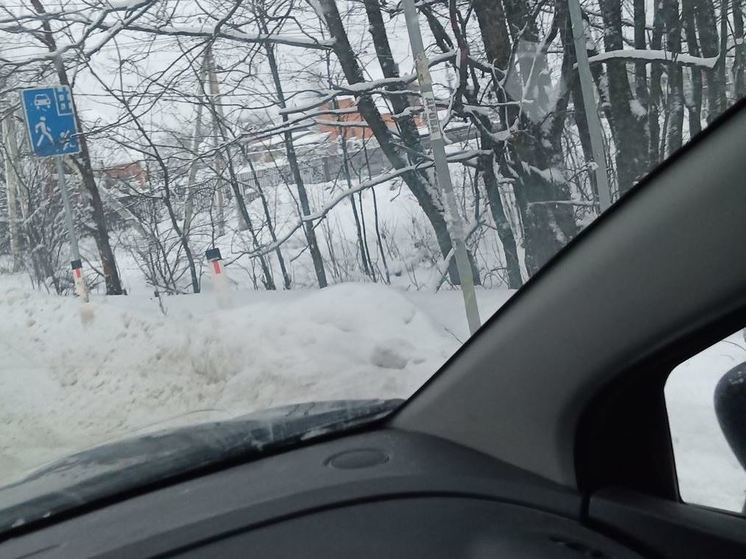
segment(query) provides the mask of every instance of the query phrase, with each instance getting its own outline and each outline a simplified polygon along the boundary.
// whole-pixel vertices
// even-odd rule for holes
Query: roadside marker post
[[[80,259],[76,259],[71,262],[71,267],[72,267],[75,291],[86,303],[88,300],[88,293],[82,271],[82,263]]]
[[[232,305],[232,296],[229,287],[228,279],[225,273],[222,261],[222,257],[219,248],[213,248],[205,251],[205,256],[210,266],[211,274],[216,295],[219,307],[224,308],[230,308]]]
[[[52,86],[26,89],[21,91],[21,99],[26,122],[29,141],[34,156],[38,158],[55,157],[59,186],[65,213],[65,219],[71,250],[71,262],[75,291],[84,302],[88,302],[89,296],[82,271],[82,265],[77,238],[74,228],[72,210],[66,185],[63,160],[65,156],[80,153],[79,134],[70,87],[65,85]]]
[[[211,265],[211,267],[213,278],[220,275],[224,274],[224,271],[222,263],[222,257],[219,248],[214,248],[206,250],[205,255],[206,258]]]

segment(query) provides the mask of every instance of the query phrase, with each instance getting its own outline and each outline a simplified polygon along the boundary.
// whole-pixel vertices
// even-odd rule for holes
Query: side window
[[[665,387],[665,395],[681,497],[687,503],[697,504],[746,514],[746,329],[729,336],[677,366],[670,375]]]

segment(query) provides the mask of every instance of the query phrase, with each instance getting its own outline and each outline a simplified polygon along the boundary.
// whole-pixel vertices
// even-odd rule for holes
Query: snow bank
[[[460,291],[407,292],[374,284],[343,284],[322,290],[272,292],[243,290],[231,291],[233,308],[221,309],[207,282],[205,294],[163,298],[167,315],[162,315],[156,301],[146,296],[97,297],[85,308],[75,299],[34,293],[17,278],[0,277],[0,485],[9,482],[31,468],[75,451],[138,432],[226,417],[288,403],[343,398],[375,398],[406,397],[423,384],[468,337]],[[746,358],[746,344],[738,335],[703,352],[675,371],[665,389],[682,494],[686,501],[734,510],[743,505],[746,477],[721,434],[713,411],[712,396],[715,384],[728,369]],[[486,319],[511,296],[507,290],[477,290],[481,315]]]
[[[459,342],[396,290],[375,285],[345,284],[319,291],[268,295],[255,292],[238,293],[236,309],[220,310],[211,294],[167,298],[168,316],[161,316],[155,303],[144,298],[97,299],[84,308],[74,299],[42,295],[18,288],[8,289],[0,302],[0,355],[0,393],[4,395],[0,415],[0,483],[6,482],[24,470],[67,453],[141,430],[235,415],[282,404],[319,399],[408,397],[456,350]]]

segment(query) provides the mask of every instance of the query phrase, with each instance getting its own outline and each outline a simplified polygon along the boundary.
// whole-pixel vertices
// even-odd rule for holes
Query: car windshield
[[[379,0],[3,0],[0,13],[0,486],[11,484],[38,468],[76,452],[152,432],[229,420],[282,405],[331,401],[364,401],[409,398],[470,336],[580,231],[745,94],[742,2],[738,0],[450,0],[387,2]]]

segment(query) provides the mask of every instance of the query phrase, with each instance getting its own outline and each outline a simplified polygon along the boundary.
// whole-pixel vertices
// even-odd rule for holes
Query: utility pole
[[[220,237],[224,234],[225,219],[224,186],[222,175],[225,170],[226,163],[223,159],[223,155],[219,148],[221,143],[222,137],[219,119],[223,118],[218,81],[214,65],[214,59],[212,53],[212,49],[208,47],[205,55],[207,67],[209,86],[209,91],[212,101],[214,109],[212,121],[213,125],[213,130],[216,152],[218,172],[218,187],[216,193],[216,201],[218,208],[218,225]]]
[[[19,183],[19,178],[17,172],[17,167],[19,163],[15,123],[15,111],[10,110],[3,121],[3,139],[5,146],[4,152],[5,156],[5,177],[7,196],[7,204],[10,250],[11,250],[13,271],[17,271],[21,268],[18,229],[17,208],[17,198]]]
[[[598,192],[599,207],[601,212],[605,211],[611,204],[611,194],[603,145],[603,138],[601,124],[595,101],[594,85],[587,53],[585,28],[580,7],[579,0],[568,0],[568,5],[582,95],[589,132],[592,153],[595,166],[594,170]]]
[[[187,179],[186,194],[184,206],[184,225],[183,227],[184,235],[187,236],[190,230],[193,214],[194,192],[194,185],[198,168],[198,159],[197,154],[202,140],[201,135],[203,106],[202,102],[205,89],[205,80],[207,75],[208,57],[208,51],[204,56],[198,73],[197,96],[197,101],[195,125],[191,143],[192,158]]]
[[[435,164],[435,179],[444,199],[445,219],[449,234],[459,276],[469,330],[472,335],[481,325],[475,292],[473,275],[466,248],[463,224],[460,216],[452,184],[445,151],[445,145],[441,125],[438,117],[428,60],[425,53],[414,0],[403,0],[404,12],[411,46],[415,62],[418,80],[430,134],[432,153]]]

